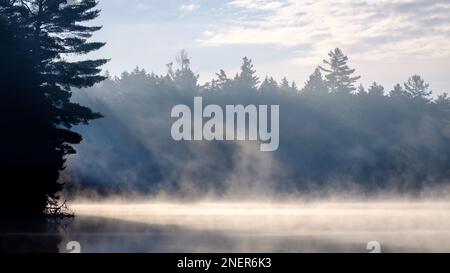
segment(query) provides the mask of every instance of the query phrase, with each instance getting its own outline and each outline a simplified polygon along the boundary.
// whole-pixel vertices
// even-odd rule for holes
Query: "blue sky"
[[[107,46],[95,55],[112,59],[106,67],[112,74],[119,74],[124,70],[130,70],[136,66],[158,73],[165,73],[166,64],[174,60],[174,56],[182,49],[187,50],[192,60],[192,68],[201,75],[200,81],[210,80],[221,68],[231,75],[237,72],[243,56],[251,57],[260,76],[270,75],[279,80],[285,76],[301,85],[332,48],[339,47],[349,56],[351,65],[363,76],[361,82],[366,85],[374,81],[383,84],[388,89],[396,82],[402,82],[415,72],[423,75],[437,94],[450,89],[450,0],[444,0],[277,0],[231,0],[227,1],[207,0],[100,0],[101,16],[94,22],[105,27],[95,35],[95,39],[107,42]]]

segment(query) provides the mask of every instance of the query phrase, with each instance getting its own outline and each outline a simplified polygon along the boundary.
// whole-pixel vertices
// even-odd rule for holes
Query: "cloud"
[[[430,58],[450,57],[450,3],[446,0],[345,0],[341,1],[331,0],[306,1],[288,0],[234,0],[228,2],[227,6],[234,8],[236,17],[225,26],[223,25],[207,29],[199,42],[204,46],[270,44],[294,49],[299,48],[308,48],[304,55],[299,51],[299,56],[307,56],[312,59],[316,56],[323,56],[326,52],[335,47],[342,47],[354,57],[359,58],[374,59],[407,56],[416,56]],[[243,12],[246,20],[241,20]]]
[[[269,0],[234,0],[229,3],[229,5],[243,8],[261,10],[271,10],[276,9],[282,7],[285,3],[285,1]]]
[[[199,9],[200,7],[200,5],[198,4],[185,4],[180,6],[180,10],[181,10],[185,12],[192,12]]]

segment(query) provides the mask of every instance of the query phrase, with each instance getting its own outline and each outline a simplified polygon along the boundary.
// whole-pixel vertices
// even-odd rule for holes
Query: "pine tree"
[[[360,84],[357,89],[357,95],[363,97],[361,96],[365,96],[369,94],[368,93],[365,88],[362,84]]]
[[[295,95],[299,92],[298,91],[295,87],[295,83],[293,81],[292,85],[291,85],[286,77],[283,77],[279,85],[279,89],[280,93],[287,95]]]
[[[350,93],[356,90],[354,85],[357,80],[360,79],[360,76],[352,76],[356,69],[350,69],[347,64],[348,60],[348,57],[344,55],[340,49],[336,48],[334,51],[330,51],[329,55],[330,59],[323,61],[326,67],[320,66],[319,68],[323,71],[327,73],[325,76],[327,85],[331,92],[335,92]]]
[[[70,101],[72,88],[88,87],[106,78],[100,75],[100,66],[106,63],[106,59],[74,61],[68,61],[66,56],[85,54],[103,47],[105,43],[87,42],[93,33],[102,27],[88,26],[82,24],[98,17],[100,11],[95,8],[98,3],[94,0],[69,1],[65,0],[24,0],[22,1],[0,1],[0,12],[2,23],[7,30],[13,34],[16,47],[30,71],[22,77],[27,81],[27,88],[35,93],[40,93],[43,99],[36,99],[34,107],[41,117],[40,126],[29,124],[28,131],[29,142],[33,143],[33,149],[28,152],[41,151],[39,164],[23,164],[19,166],[21,162],[33,162],[23,159],[17,160],[11,168],[23,169],[33,176],[33,185],[29,185],[29,189],[22,189],[30,199],[37,200],[34,204],[31,200],[28,208],[24,208],[21,212],[42,211],[48,205],[55,206],[58,198],[57,193],[62,189],[62,185],[58,183],[59,172],[63,169],[66,155],[76,153],[71,144],[78,144],[82,138],[78,133],[69,130],[73,126],[102,116],[90,109]],[[18,151],[22,150],[21,144],[18,140],[10,144]],[[22,106],[18,106],[10,111],[18,111]],[[27,78],[33,77],[33,82]],[[34,188],[34,192],[29,191]],[[45,135],[46,139],[42,140]]]
[[[217,72],[216,75],[218,78],[218,82],[221,84],[225,84],[229,83],[230,79],[228,79],[228,77],[225,72],[225,71],[221,69],[218,74]]]
[[[278,93],[279,87],[277,82],[271,77],[266,76],[264,80],[261,85],[260,84],[259,91],[262,93]]]
[[[219,72],[220,73],[216,73],[217,79],[212,80],[211,83],[211,90],[216,91],[227,89],[229,88],[231,81],[228,77],[225,71],[221,69]]]
[[[293,92],[297,94],[299,92],[298,87],[295,81],[293,81],[291,85],[291,90],[292,88]]]
[[[177,63],[179,64],[180,68],[174,71],[171,69],[169,73],[173,82],[174,82],[176,87],[180,92],[184,93],[191,94],[195,92],[197,88],[199,75],[197,75],[191,70],[190,65],[190,59],[187,52],[183,49],[176,58]]]
[[[34,69],[40,74],[40,85],[45,87],[45,93],[48,98],[55,106],[55,122],[68,127],[100,117],[98,114],[94,113],[87,108],[70,102],[71,94],[71,88],[79,88],[88,87],[105,79],[101,74],[100,66],[106,63],[106,59],[74,61],[67,61],[66,55],[81,55],[100,49],[105,43],[93,42],[87,42],[93,33],[102,28],[98,26],[86,26],[81,23],[95,19],[101,10],[95,9],[97,2],[93,0],[82,0],[78,1],[56,0],[49,1],[43,0],[25,0],[23,1],[3,1],[0,6],[0,10],[8,19],[10,26],[14,24],[16,38],[20,40],[30,62],[34,65]],[[20,11],[20,20],[15,19],[17,11]]]
[[[311,74],[309,78],[301,92],[305,94],[313,94],[320,95],[327,94],[328,92],[328,88],[326,83],[323,78],[319,68],[316,68],[313,74]]]
[[[290,88],[290,84],[286,77],[283,77],[280,83],[280,87],[286,89]]]
[[[432,93],[432,91],[429,91],[429,84],[425,83],[425,81],[418,75],[414,75],[410,77],[406,83],[404,83],[404,88],[406,92],[410,94],[413,98],[423,99],[428,100],[428,98]]]
[[[411,98],[411,94],[406,91],[400,84],[396,84],[393,89],[389,92],[389,96],[393,98]]]
[[[450,98],[448,93],[444,93],[438,96],[438,97],[435,101],[435,103],[439,109],[441,109],[444,113],[447,120],[449,120],[448,114],[450,113]]]
[[[235,80],[238,84],[238,88],[248,90],[256,90],[259,83],[259,79],[256,75],[256,71],[253,66],[252,61],[253,60],[246,58],[248,57],[244,57],[243,60],[243,65],[242,63],[240,74],[236,75]]]
[[[368,94],[372,96],[384,96],[384,87],[380,85],[375,82],[369,87],[368,92]]]

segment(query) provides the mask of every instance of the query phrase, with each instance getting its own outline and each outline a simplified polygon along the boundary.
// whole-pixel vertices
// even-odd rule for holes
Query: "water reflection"
[[[0,252],[7,253],[55,253],[59,252],[59,245],[61,241],[61,237],[59,230],[61,223],[60,221],[50,221],[49,219],[37,218],[29,220],[22,220],[7,218],[0,219]]]
[[[74,241],[80,242],[82,252],[93,253],[101,252],[140,253],[208,252],[298,252],[315,250],[321,252],[362,251],[367,246],[363,243],[355,243],[339,244],[325,238],[320,239],[314,236],[284,236],[253,234],[226,232],[222,230],[197,230],[175,225],[147,224],[106,218],[92,217],[78,217],[65,235],[63,242]],[[65,245],[61,244],[61,251],[65,251]]]
[[[137,253],[156,252],[160,253],[185,252],[367,252],[367,242],[376,241],[380,243],[382,252],[450,252],[450,203],[406,202],[347,203],[274,204],[260,203],[209,203],[187,204],[161,203],[127,204],[95,204],[73,205],[78,216],[71,220],[53,222],[46,220],[20,221],[2,220],[0,227],[0,252],[69,252],[68,243],[74,241],[80,244],[80,251],[87,253],[106,252]]]
[[[76,205],[75,209],[79,215],[66,231],[63,241],[75,240],[81,243],[83,252],[369,252],[366,248],[369,241],[379,241],[383,252],[450,252],[450,203],[328,203],[293,204],[233,203],[167,204],[162,203],[99,205]]]

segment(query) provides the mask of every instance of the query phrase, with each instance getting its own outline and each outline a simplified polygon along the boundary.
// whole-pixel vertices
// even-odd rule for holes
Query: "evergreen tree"
[[[288,95],[295,95],[299,92],[298,91],[295,86],[295,83],[290,84],[286,77],[283,77],[279,85],[279,89],[280,93]]]
[[[374,96],[384,96],[384,87],[380,85],[375,82],[369,87],[368,92],[368,94]]]
[[[429,91],[429,84],[425,83],[424,79],[423,79],[418,75],[414,75],[410,77],[406,83],[404,83],[404,88],[406,92],[410,94],[413,98],[428,100],[428,98],[432,93],[432,91]]]
[[[295,81],[293,81],[291,85],[291,88],[296,95],[299,91],[298,88],[298,87]]]
[[[280,87],[284,89],[288,89],[290,88],[290,84],[286,77],[283,77],[280,83]]]
[[[400,84],[396,84],[393,89],[389,92],[389,96],[393,98],[411,98],[411,94],[406,91]]]
[[[442,93],[444,94],[438,95],[438,97],[435,102],[438,104],[442,103],[443,104],[448,104],[450,100],[449,94],[446,92]]]
[[[347,66],[348,59],[338,47],[334,51],[330,51],[329,55],[330,59],[323,61],[326,67],[320,66],[319,68],[323,71],[327,73],[325,76],[327,85],[331,92],[340,92],[348,94],[356,90],[354,85],[357,80],[360,79],[360,76],[352,76],[356,69],[350,69],[348,65]]]
[[[197,88],[199,75],[197,75],[191,70],[190,65],[190,59],[186,51],[182,50],[176,58],[176,60],[180,67],[174,71],[171,66],[169,70],[169,74],[177,89],[182,93],[191,94],[195,92]]]
[[[13,34],[15,50],[19,50],[29,72],[22,77],[27,81],[27,93],[31,90],[42,95],[41,99],[36,99],[33,107],[41,118],[40,126],[28,126],[28,132],[29,142],[33,143],[33,151],[40,151],[40,162],[35,164],[23,164],[27,160],[12,161],[10,168],[29,172],[29,177],[16,181],[18,177],[10,176],[7,183],[22,183],[30,185],[27,180],[33,180],[33,185],[27,189],[14,187],[8,188],[17,195],[22,193],[30,198],[29,205],[20,209],[20,213],[30,213],[35,214],[39,211],[43,212],[46,207],[52,209],[56,207],[58,197],[57,193],[62,189],[62,185],[58,183],[59,172],[64,168],[64,156],[75,153],[71,144],[78,144],[81,140],[81,136],[69,129],[74,126],[102,116],[88,108],[70,101],[72,88],[88,87],[106,78],[100,75],[100,66],[106,63],[105,59],[94,60],[68,61],[66,56],[75,55],[82,55],[101,48],[105,43],[87,42],[93,33],[102,27],[88,26],[82,24],[98,17],[100,11],[95,8],[98,3],[94,0],[69,1],[65,0],[25,0],[21,1],[0,1],[0,14],[4,29]],[[22,143],[18,140],[9,144],[20,152]],[[18,105],[12,112],[19,112],[22,106]],[[12,128],[10,133],[15,134],[16,128]],[[46,141],[42,140],[43,136],[47,136]],[[33,188],[34,194],[28,190]]]
[[[317,94],[315,95],[323,94],[321,95],[329,93],[328,92],[328,88],[326,83],[323,78],[319,68],[316,68],[313,74],[311,74],[308,80],[305,84],[305,86],[302,90],[302,93],[307,94]]]
[[[437,99],[436,98],[435,103],[439,109],[443,111],[444,114],[446,119],[448,120],[450,119],[448,115],[450,112],[450,98],[448,94],[449,93],[444,93],[440,95],[439,95]],[[446,124],[449,125],[449,123]]]
[[[224,70],[221,69],[219,72],[220,73],[216,73],[217,79],[212,80],[210,86],[211,84],[211,89],[215,91],[218,90],[223,90],[229,88],[231,81],[226,74]]]
[[[360,96],[364,96],[368,95],[368,93],[365,88],[362,84],[360,84],[357,89],[357,95]]]
[[[266,76],[259,88],[259,91],[263,93],[278,93],[278,91],[279,87],[277,82],[271,77]]]
[[[243,61],[243,65],[242,63],[240,74],[236,75],[235,80],[238,84],[238,88],[241,88],[247,90],[256,90],[259,83],[259,79],[256,75],[256,71],[253,66],[252,61],[252,60],[244,56]]]

